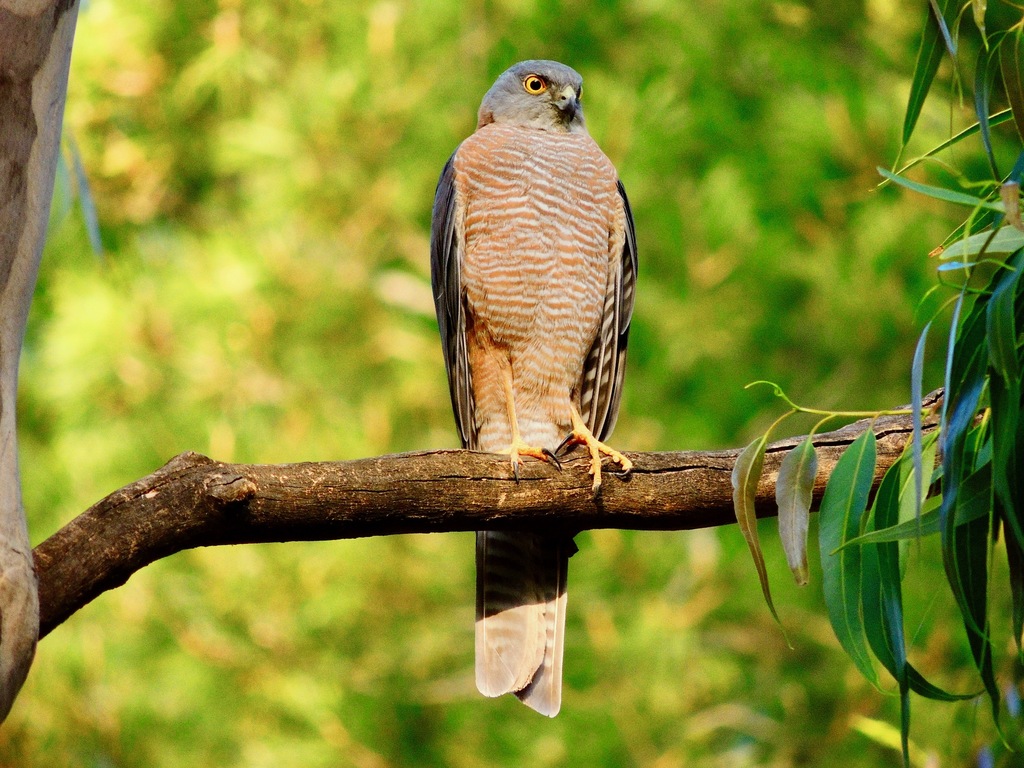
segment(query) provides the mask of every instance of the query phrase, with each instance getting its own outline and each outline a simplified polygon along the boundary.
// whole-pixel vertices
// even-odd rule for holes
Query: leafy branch
[[[901,587],[908,541],[938,534],[948,586],[958,605],[973,660],[1001,736],[1000,693],[995,674],[992,627],[988,610],[992,550],[1003,545],[1009,565],[1013,636],[1020,656],[1024,657],[1024,359],[1024,229],[1020,209],[1020,187],[1024,171],[1024,60],[1021,55],[1024,23],[1019,10],[1007,3],[973,3],[973,17],[982,39],[974,80],[976,123],[893,172],[879,168],[884,179],[910,191],[972,209],[967,219],[933,255],[939,257],[938,276],[952,295],[945,305],[952,308],[951,329],[945,353],[945,378],[938,431],[927,432],[923,422],[936,416],[923,397],[923,365],[931,321],[921,331],[911,366],[912,404],[905,414],[913,420],[913,436],[876,488],[877,446],[872,431],[865,431],[843,454],[830,475],[820,507],[819,529],[823,588],[830,621],[843,648],[868,680],[879,685],[875,661],[897,681],[901,700],[901,737],[904,765],[909,765],[910,692],[948,702],[977,695],[948,693],[927,682],[907,659]],[[780,536],[798,584],[807,582],[806,543],[810,491],[815,475],[815,447],[809,439],[798,444],[783,458],[777,481]],[[964,47],[958,43],[961,14],[949,0],[930,1],[904,122],[903,146],[910,140],[942,59],[949,55],[959,83]],[[838,416],[870,418],[897,412],[830,412],[798,405],[771,382],[754,382],[771,386],[788,408],[770,429],[744,450],[733,476],[736,517],[747,538],[768,606],[776,615],[747,499],[760,478],[760,460],[771,431],[796,412],[823,416],[819,426]],[[970,192],[936,186],[906,177],[906,173],[954,145],[978,135],[992,178],[963,184]],[[1017,158],[1010,173],[1001,177],[992,129],[1012,119],[1017,129]],[[991,105],[1000,85],[1009,108],[992,113]]]

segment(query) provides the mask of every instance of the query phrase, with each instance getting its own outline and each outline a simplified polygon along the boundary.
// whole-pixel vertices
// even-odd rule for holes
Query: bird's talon
[[[556,448],[554,454],[560,455],[572,444],[576,438],[576,434],[571,430]]]
[[[542,452],[547,459],[559,470],[561,470],[562,466],[560,461],[557,456],[556,453],[546,448],[541,448]]]

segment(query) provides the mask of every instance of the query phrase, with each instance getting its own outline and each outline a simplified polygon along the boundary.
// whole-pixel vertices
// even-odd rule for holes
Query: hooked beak
[[[574,89],[570,86],[566,86],[554,97],[553,101],[554,105],[566,123],[571,123],[580,111],[580,103],[577,97]]]

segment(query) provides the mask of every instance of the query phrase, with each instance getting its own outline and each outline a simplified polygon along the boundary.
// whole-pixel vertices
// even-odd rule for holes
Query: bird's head
[[[502,74],[484,96],[478,115],[478,127],[493,123],[509,124],[546,130],[585,134],[586,130],[580,99],[583,79],[575,70],[558,62],[545,60],[529,60],[515,64]]]

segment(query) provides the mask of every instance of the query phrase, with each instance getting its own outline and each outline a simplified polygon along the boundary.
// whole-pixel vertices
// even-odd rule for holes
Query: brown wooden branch
[[[152,474],[107,496],[34,549],[40,597],[40,638],[100,594],[118,586],[147,564],[185,549],[214,545],[352,538],[407,533],[424,533],[506,528],[581,530],[600,528],[671,530],[710,527],[734,522],[730,475],[738,450],[629,454],[636,466],[628,480],[608,476],[596,498],[591,492],[588,463],[578,451],[559,470],[537,461],[524,464],[518,484],[512,478],[507,457],[466,451],[442,451],[396,455],[342,462],[277,465],[222,464],[195,453],[183,453]],[[847,446],[872,424],[866,420],[814,437],[820,462],[814,497],[818,502],[834,465]],[[873,422],[878,441],[877,481],[902,452],[912,432],[910,417],[888,416]],[[757,497],[758,516],[775,515],[774,482],[783,454],[803,438],[776,441],[768,447]],[[926,402],[933,405],[939,398],[934,392]]]

